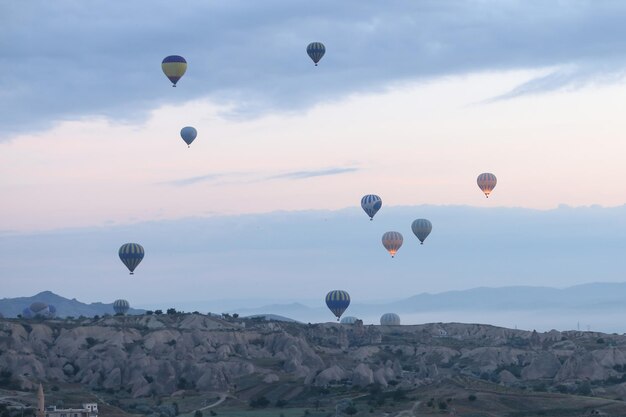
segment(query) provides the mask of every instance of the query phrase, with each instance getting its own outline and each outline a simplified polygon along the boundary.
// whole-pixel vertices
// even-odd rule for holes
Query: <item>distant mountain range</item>
[[[58,317],[66,317],[70,316],[77,317],[81,316],[92,317],[96,315],[115,314],[113,307],[113,302],[108,304],[99,302],[87,304],[74,299],[68,299],[49,291],[44,291],[30,297],[6,298],[0,300],[0,314],[8,318],[15,317],[34,302],[42,302],[56,307],[56,313]],[[146,310],[130,308],[128,314],[143,314]]]
[[[434,294],[424,293],[391,302],[365,303],[353,298],[352,302],[345,314],[363,319],[365,323],[377,323],[382,313],[393,312],[401,315],[403,324],[446,321],[488,323],[513,327],[518,325],[526,328],[551,329],[573,329],[579,327],[610,332],[626,332],[626,324],[622,324],[621,318],[626,316],[626,283],[591,283],[560,289],[547,287],[515,286],[494,288],[482,287],[457,291],[450,291]],[[232,308],[225,311],[243,316],[263,316],[269,319],[284,321],[315,322],[333,321],[333,317],[322,301],[317,304],[299,302],[266,304],[260,299],[241,301],[246,307]],[[82,316],[91,317],[95,315],[114,314],[112,304],[98,303],[85,304],[75,299],[68,299],[47,290],[31,297],[7,298],[0,300],[0,313],[6,317],[15,317],[32,303],[38,301],[54,305],[59,317]],[[130,308],[129,314],[142,314],[147,310]]]
[[[345,315],[355,316],[364,319],[365,323],[377,323],[380,316],[388,311],[402,315],[404,324],[414,324],[423,322],[444,321],[479,322],[510,326],[519,325],[528,328],[564,328],[589,327],[597,330],[622,332],[626,330],[626,325],[622,325],[621,318],[626,316],[626,283],[591,283],[560,289],[547,287],[515,286],[494,288],[482,287],[458,291],[449,291],[435,294],[425,293],[391,302],[377,303],[363,303],[354,298]],[[243,316],[255,314],[275,314],[289,317],[304,322],[331,321],[332,317],[322,302],[316,306],[310,306],[300,303],[262,305],[231,310]]]

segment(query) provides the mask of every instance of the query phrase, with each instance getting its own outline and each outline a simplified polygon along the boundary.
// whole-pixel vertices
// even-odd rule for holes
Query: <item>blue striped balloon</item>
[[[334,290],[329,292],[326,296],[326,305],[337,318],[337,322],[348,307],[350,303],[350,298],[349,294],[345,291],[341,290]]]
[[[129,270],[132,276],[136,267],[137,267],[144,257],[144,248],[140,245],[136,243],[127,243],[121,246],[118,253],[121,260],[126,266]]]
[[[432,224],[429,220],[425,219],[416,219],[411,226],[413,232],[420,241],[422,245],[424,241],[431,232],[432,230]]]
[[[113,304],[113,308],[116,314],[120,314],[125,315],[128,311],[130,307],[128,301],[123,299],[117,299]]]
[[[320,42],[311,42],[307,47],[307,53],[311,59],[312,59],[317,67],[318,63],[324,55],[325,53],[325,45]]]
[[[361,206],[362,208],[370,218],[371,221],[375,215],[380,209],[382,206],[382,202],[381,198],[377,195],[369,194],[371,195],[365,195],[361,200]]]

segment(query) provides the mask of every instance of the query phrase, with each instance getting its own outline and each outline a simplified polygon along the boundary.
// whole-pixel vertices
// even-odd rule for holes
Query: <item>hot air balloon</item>
[[[394,231],[390,231],[383,234],[382,239],[382,243],[383,245],[391,255],[392,259],[403,244],[403,237],[401,233]]]
[[[42,302],[33,302],[29,307],[33,313],[38,313],[48,308],[48,305],[46,303]]]
[[[325,45],[320,42],[311,42],[307,47],[307,53],[311,59],[312,59],[317,67],[318,63],[324,55],[325,53]]]
[[[416,219],[411,226],[413,232],[420,241],[421,245],[426,238],[431,232],[432,228],[432,224],[429,220],[425,219]]]
[[[345,291],[341,290],[334,290],[329,292],[326,296],[326,303],[328,307],[333,313],[337,318],[338,322],[341,316],[345,311],[348,307],[350,303],[350,298],[349,294]]]
[[[144,256],[144,248],[140,245],[136,243],[126,243],[120,247],[119,252],[119,256],[122,262],[126,265],[129,270],[131,275],[133,275],[135,269],[139,264],[142,260]]]
[[[124,315],[128,312],[130,305],[129,307],[129,302],[123,299],[117,299],[119,300],[115,300],[113,304],[113,308],[116,314],[120,314]]]
[[[481,173],[477,179],[477,183],[479,187],[484,193],[487,199],[495,187],[497,183],[497,179],[495,175],[491,173]]]
[[[383,325],[401,325],[400,318],[397,314],[393,313],[386,313],[381,316],[380,320],[380,324]]]
[[[181,56],[175,55],[171,55],[163,59],[162,64],[162,69],[167,78],[174,84],[171,86],[176,87],[176,84],[185,73],[187,68],[187,63],[185,59]]]
[[[188,126],[181,129],[180,134],[182,138],[188,145],[189,148],[190,144],[194,141],[197,136],[197,131],[194,127]]]
[[[380,209],[382,205],[382,201],[380,197],[376,195],[370,194],[362,197],[361,202],[361,206],[366,213],[370,218],[371,221],[375,215]]]
[[[28,318],[53,318],[56,312],[56,308],[43,302],[34,302],[27,308],[23,309],[22,313],[23,317]]]
[[[340,321],[341,324],[355,324],[358,319],[357,317],[351,316],[347,316],[343,318]]]

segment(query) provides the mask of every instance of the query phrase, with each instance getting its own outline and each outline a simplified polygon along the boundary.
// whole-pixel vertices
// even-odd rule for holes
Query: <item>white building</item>
[[[58,408],[55,406],[50,406],[46,407],[45,412],[45,417],[97,417],[98,413],[98,407],[97,403],[86,403],[82,404],[82,408]]]

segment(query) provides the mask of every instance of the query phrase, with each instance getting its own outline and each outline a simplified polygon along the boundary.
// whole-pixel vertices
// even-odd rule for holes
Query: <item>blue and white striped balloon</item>
[[[413,232],[420,241],[422,245],[424,241],[431,232],[432,230],[432,224],[429,220],[425,219],[416,219],[411,226]]]
[[[328,292],[325,299],[327,306],[336,317],[337,317],[337,322],[348,307],[350,303],[350,298],[349,294],[345,291],[341,290],[334,290],[329,292]]]
[[[311,59],[312,59],[317,67],[318,63],[324,55],[325,53],[325,45],[320,42],[311,42],[307,47],[307,53]]]
[[[133,275],[135,269],[139,264],[142,260],[144,256],[144,248],[140,245],[136,243],[126,243],[120,247],[118,254],[121,260],[126,266],[129,270],[131,275]]]
[[[382,202],[381,198],[377,195],[369,194],[371,195],[365,195],[361,200],[361,206],[366,213],[370,218],[371,221],[375,215],[380,209],[382,206]]]

